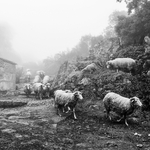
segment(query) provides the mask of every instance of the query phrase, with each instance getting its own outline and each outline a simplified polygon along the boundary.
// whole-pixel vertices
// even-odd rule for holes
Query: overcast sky
[[[40,59],[41,60],[49,56],[53,56],[57,53],[61,51],[65,51],[67,48],[72,49],[80,40],[82,36],[90,34],[93,36],[101,35],[100,34],[107,25],[108,21],[108,16],[115,10],[125,10],[126,7],[124,3],[117,3],[116,0],[0,0],[0,24],[5,24],[10,27],[12,37],[11,41],[13,49],[18,53],[24,61],[28,61]]]

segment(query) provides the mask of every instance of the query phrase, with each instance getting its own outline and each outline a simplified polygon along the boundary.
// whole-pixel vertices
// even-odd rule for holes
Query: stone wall
[[[16,81],[16,68],[14,63],[10,63],[9,61],[6,61],[2,59],[0,59],[0,91],[2,91],[15,90],[16,86],[15,87]]]

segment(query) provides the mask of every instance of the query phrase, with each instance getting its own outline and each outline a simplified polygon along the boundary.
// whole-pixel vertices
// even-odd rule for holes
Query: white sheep
[[[46,84],[50,82],[50,76],[46,75],[45,75],[42,82],[44,84]]]
[[[27,83],[26,85],[25,83],[24,90],[24,91],[27,97],[29,97],[29,96],[32,92],[33,90],[31,84]]]
[[[68,92],[61,90],[56,90],[54,94],[55,96],[55,107],[57,110],[57,114],[61,116],[62,115],[58,113],[58,109],[65,108],[63,107],[68,107],[68,110],[71,110],[73,112],[74,118],[75,119],[77,119],[75,112],[75,107],[78,101],[78,100],[82,100],[83,99],[82,95],[80,91],[76,91],[72,93],[73,92],[67,91]]]
[[[50,97],[50,77],[47,75],[45,75],[42,82],[44,85],[44,96],[48,98]]]
[[[45,83],[47,84],[43,84],[43,96],[47,98],[51,97],[50,96],[50,83]]]
[[[115,58],[117,59],[110,60],[106,62],[107,68],[115,70],[116,69],[118,73],[118,69],[119,70],[126,72],[131,72],[134,68],[135,70],[136,62],[134,59],[130,58]]]
[[[82,69],[82,72],[88,72],[92,73],[97,70],[97,67],[95,63],[92,63],[86,66],[86,67]]]
[[[135,109],[136,111],[137,107],[142,107],[142,104],[138,97],[127,98],[113,92],[110,92],[106,94],[103,100],[104,106],[106,110],[107,114],[107,117],[111,120],[110,114],[109,116],[110,111],[112,111],[116,113],[122,117],[118,120],[117,120],[118,122],[122,120],[124,117],[125,123],[128,127],[127,119],[126,121],[126,116],[132,114]]]
[[[33,90],[35,94],[35,98],[38,99],[38,97],[41,101],[43,98],[43,87],[44,87],[42,83],[34,83],[33,86]]]

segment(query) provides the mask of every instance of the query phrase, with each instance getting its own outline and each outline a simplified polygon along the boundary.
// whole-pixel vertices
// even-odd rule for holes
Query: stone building
[[[16,63],[13,62],[2,58],[0,58],[0,92],[9,91],[14,91],[16,88]]]

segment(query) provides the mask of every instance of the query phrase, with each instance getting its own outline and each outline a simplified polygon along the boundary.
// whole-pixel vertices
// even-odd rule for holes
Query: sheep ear
[[[134,103],[135,102],[135,98],[133,97],[131,98],[130,99],[131,103]]]

